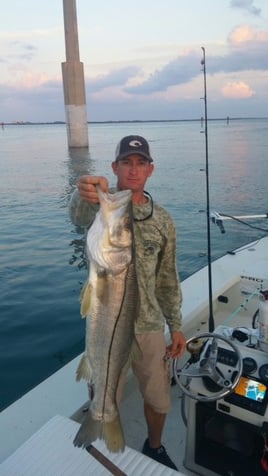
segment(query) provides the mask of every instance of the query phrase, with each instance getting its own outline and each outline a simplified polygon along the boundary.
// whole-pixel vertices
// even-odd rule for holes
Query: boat
[[[112,474],[116,476],[264,476],[268,474],[268,235],[230,252],[212,262],[210,244],[210,222],[215,223],[224,233],[223,220],[237,218],[210,211],[208,164],[205,52],[202,47],[203,56],[205,119],[207,207],[208,261],[207,265],[183,281],[182,330],[187,339],[187,349],[182,358],[172,361],[170,376],[171,383],[172,409],[167,417],[163,435],[163,443],[179,471],[168,468],[142,454],[141,449],[147,434],[143,412],[143,404],[134,375],[129,371],[120,411],[126,442],[125,451],[118,453],[109,453],[103,441],[98,440],[85,449],[74,447],[73,441],[83,417],[89,406],[86,383],[74,381],[80,355],[0,413],[0,476],[81,476],[85,475],[106,476]],[[268,218],[266,214],[248,218]],[[166,337],[168,343],[169,333],[166,327]]]
[[[141,454],[141,449],[146,433],[142,402],[133,374],[129,374],[120,412],[127,444],[125,451],[117,454],[108,453],[103,441],[98,440],[87,450],[74,447],[72,442],[84,412],[88,407],[86,384],[75,381],[75,373],[80,355],[3,411],[0,415],[0,476],[49,475],[53,476],[94,474],[98,476],[113,474],[133,476],[166,475],[191,475],[216,476],[220,475],[251,476],[262,476],[268,473],[267,456],[268,418],[268,344],[260,336],[261,312],[265,311],[265,292],[268,288],[268,236],[228,253],[211,264],[212,286],[212,303],[214,330],[209,329],[210,310],[208,270],[206,266],[182,282],[183,301],[182,314],[182,329],[189,341],[184,357],[174,363],[171,373],[173,377],[172,394],[172,410],[167,418],[163,438],[163,443],[180,472],[170,469]],[[256,393],[251,395],[252,387]]]

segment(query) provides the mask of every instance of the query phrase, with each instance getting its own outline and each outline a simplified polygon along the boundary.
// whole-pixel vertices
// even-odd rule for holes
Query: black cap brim
[[[121,154],[117,156],[115,160],[118,161],[128,157],[128,156],[135,155],[139,155],[143,157],[149,161],[149,162],[153,162],[153,161],[152,157],[147,154],[143,152],[137,151],[130,151]]]

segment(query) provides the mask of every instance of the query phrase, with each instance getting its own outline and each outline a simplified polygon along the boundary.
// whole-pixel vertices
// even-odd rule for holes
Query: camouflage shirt
[[[173,220],[165,209],[154,202],[152,216],[144,221],[135,221],[134,226],[136,266],[140,297],[140,309],[136,324],[136,333],[145,333],[163,330],[166,321],[170,331],[179,331],[181,326],[181,308],[182,298],[180,284],[176,266],[176,235]],[[89,227],[93,221],[99,206],[88,204],[80,197],[77,189],[72,196],[70,204],[70,216],[73,223],[79,226]],[[149,216],[152,210],[152,204],[150,200],[145,205],[133,205],[134,219],[139,220]]]

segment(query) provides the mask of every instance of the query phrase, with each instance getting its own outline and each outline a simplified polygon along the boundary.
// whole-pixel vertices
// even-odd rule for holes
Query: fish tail
[[[86,448],[87,447],[98,438],[104,440],[109,451],[115,453],[119,452],[124,451],[125,447],[125,441],[120,419],[118,414],[112,422],[106,422],[99,420],[94,420],[91,415],[90,410],[84,420],[74,439],[73,444],[78,447]]]
[[[91,415],[90,410],[81,425],[74,439],[73,444],[78,447],[82,447],[85,448],[89,446],[92,442],[101,437],[102,431],[102,420],[94,420]]]
[[[91,367],[88,359],[86,355],[87,354],[84,354],[81,359],[77,369],[76,372],[76,380],[79,381],[82,379],[85,379],[86,381],[90,381],[91,375]]]
[[[102,427],[102,433],[101,438],[105,441],[108,451],[115,453],[124,451],[125,447],[125,442],[124,435],[119,415],[118,414],[113,421],[109,422],[103,422]]]

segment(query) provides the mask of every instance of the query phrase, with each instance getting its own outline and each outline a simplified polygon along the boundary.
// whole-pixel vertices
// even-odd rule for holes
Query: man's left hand
[[[183,333],[180,331],[175,331],[171,333],[171,338],[172,342],[167,348],[167,355],[172,358],[174,359],[182,356],[186,348],[186,340]]]

